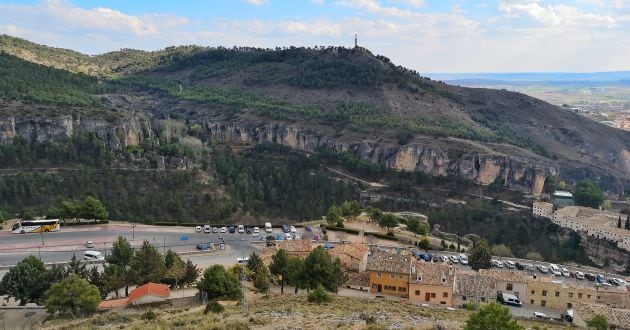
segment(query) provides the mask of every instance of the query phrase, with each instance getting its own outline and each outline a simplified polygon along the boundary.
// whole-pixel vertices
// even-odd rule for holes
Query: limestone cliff
[[[143,138],[143,127],[149,135],[151,131],[149,122],[141,117],[132,117],[116,120],[112,122],[100,119],[76,117],[69,115],[56,116],[20,117],[10,116],[0,117],[0,143],[9,143],[17,136],[30,140],[41,142],[47,141],[52,142],[62,141],[78,133],[93,133],[110,148],[116,150],[139,144]]]
[[[434,139],[427,141],[418,139],[411,143],[403,146],[388,144],[378,140],[348,141],[329,132],[317,132],[294,125],[282,123],[259,123],[255,121],[220,122],[206,121],[204,125],[210,136],[222,142],[231,143],[259,143],[266,142],[277,143],[299,151],[314,152],[322,148],[328,148],[341,152],[350,152],[360,159],[383,165],[389,168],[405,171],[419,171],[436,176],[440,175],[455,174],[485,185],[497,182],[507,187],[537,194],[541,193],[546,175],[556,175],[558,171],[557,166],[546,159],[532,155],[517,156],[503,154],[499,152],[493,153],[491,148],[471,148],[470,151],[458,157],[449,154],[447,142]]]

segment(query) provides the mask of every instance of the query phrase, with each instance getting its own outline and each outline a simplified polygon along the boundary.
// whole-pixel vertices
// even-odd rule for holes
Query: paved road
[[[96,246],[93,250],[101,251],[105,255],[111,250],[112,242],[119,236],[123,236],[130,240],[134,247],[141,245],[144,240],[148,240],[162,252],[170,249],[182,253],[190,251],[196,251],[195,245],[199,243],[218,242],[218,236],[223,237],[230,250],[228,254],[234,257],[251,254],[251,244],[252,236],[247,234],[215,234],[195,233],[194,228],[176,227],[165,227],[137,226],[133,232],[129,226],[115,224],[74,228],[65,228],[58,232],[44,233],[44,243],[43,247],[41,234],[18,234],[0,233],[0,265],[14,265],[28,255],[36,256],[46,263],[61,262],[68,261],[74,253],[81,258],[86,249],[85,244],[87,240],[92,240]],[[190,259],[208,259],[201,256],[195,256]],[[182,236],[186,236],[188,240],[182,240]]]

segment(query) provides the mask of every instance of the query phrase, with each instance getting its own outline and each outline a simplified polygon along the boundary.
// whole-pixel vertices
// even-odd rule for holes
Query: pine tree
[[[620,228],[621,228],[621,217],[619,214],[617,227]]]

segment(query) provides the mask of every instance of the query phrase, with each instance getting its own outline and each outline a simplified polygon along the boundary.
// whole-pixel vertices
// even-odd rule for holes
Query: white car
[[[460,263],[463,265],[468,265],[468,257],[464,254],[460,254],[459,259]]]
[[[301,239],[300,235],[296,233],[291,234],[293,235],[293,239],[296,240],[297,240]]]
[[[196,226],[195,229],[196,232],[201,232],[202,231],[202,227],[200,226]]]
[[[256,234],[260,233],[260,231],[259,227],[254,227],[253,229],[253,233]]]
[[[459,263],[459,259],[455,256],[451,255],[449,258],[452,263]]]
[[[290,232],[292,233],[296,233],[297,231],[295,226],[290,226]]]
[[[94,248],[94,242],[92,240],[88,240],[86,243],[86,247],[89,248]]]
[[[292,240],[292,236],[290,232],[289,233],[285,233],[285,239],[288,240]]]
[[[566,277],[570,277],[570,273],[567,268],[561,268],[561,272],[562,276]]]
[[[221,227],[220,229],[220,233],[227,233],[227,227]]]
[[[444,262],[449,262],[449,260],[450,260],[448,256],[444,255],[440,257],[443,263]]]
[[[617,278],[614,278],[610,280],[612,281],[614,285],[619,286],[623,286],[627,284],[627,282],[625,280]]]
[[[510,269],[514,269],[515,267],[515,263],[510,260],[506,260],[508,261],[505,261],[505,265]]]
[[[580,280],[584,280],[585,276],[583,272],[579,271],[576,271],[575,274],[575,278]]]
[[[204,233],[211,233],[212,229],[210,225],[204,225]]]
[[[538,265],[537,267],[540,272],[544,274],[547,274],[549,271],[547,267],[543,265]]]
[[[244,225],[239,225],[238,228],[238,233],[245,233],[245,230]]]
[[[503,266],[504,266],[502,262],[498,260],[491,260],[492,265],[495,267],[499,268],[503,268]]]
[[[559,267],[555,264],[550,264],[549,267],[549,271],[554,275],[558,276],[562,276],[562,273]]]

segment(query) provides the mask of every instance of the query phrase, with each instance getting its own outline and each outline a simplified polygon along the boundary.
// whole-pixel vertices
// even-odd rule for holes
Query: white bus
[[[60,225],[58,219],[47,219],[45,220],[21,220],[15,223],[12,227],[12,233],[16,234],[33,233],[47,232],[60,231]]]

